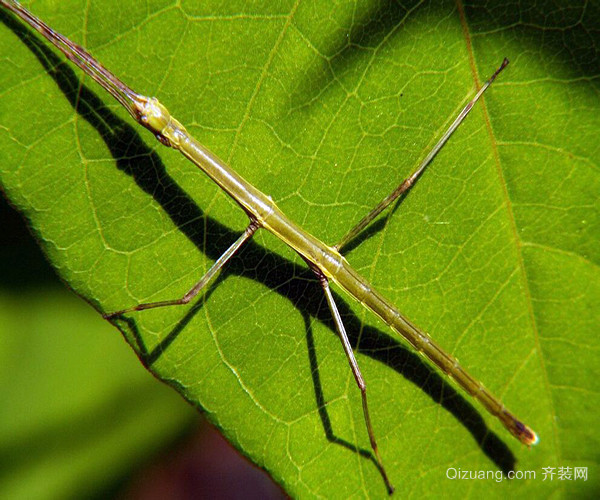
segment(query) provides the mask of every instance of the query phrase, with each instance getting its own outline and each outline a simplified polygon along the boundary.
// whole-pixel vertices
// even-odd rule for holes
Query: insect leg
[[[509,61],[505,58],[503,62],[491,77],[487,80],[474,97],[467,104],[457,116],[453,122],[440,139],[413,173],[408,177],[389,195],[385,198],[373,209],[333,247],[340,250],[359,234],[383,211],[392,203],[411,188],[435,157],[458,127],[463,121],[484,92],[491,84],[502,70],[508,65]]]
[[[207,284],[215,275],[230,259],[253,235],[260,226],[256,221],[252,220],[244,232],[219,258],[199,281],[187,292],[181,298],[170,300],[146,303],[142,303],[132,307],[110,313],[103,314],[104,319],[110,319],[129,312],[138,311],[166,306],[183,305],[189,303]]]
[[[393,494],[394,488],[389,480],[379,453],[374,431],[371,422],[367,400],[366,385],[351,346],[339,312],[330,289],[327,277],[319,270],[311,265],[311,267],[317,276],[325,294],[329,308],[332,314],[336,328],[357,384],[361,392],[363,410],[364,418],[370,441],[371,447],[387,488],[389,494]]]

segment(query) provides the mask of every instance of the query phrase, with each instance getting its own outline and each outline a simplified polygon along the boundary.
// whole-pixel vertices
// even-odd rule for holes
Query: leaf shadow
[[[558,62],[573,72],[575,79],[580,78],[590,84],[600,88],[597,75],[600,64],[600,30],[590,29],[585,25],[594,26],[600,19],[600,9],[585,2],[562,9],[553,0],[525,1],[517,3],[489,0],[474,0],[463,5],[466,26],[463,28],[473,35],[509,29],[523,51],[528,50],[543,52],[542,56]],[[310,66],[299,71],[300,80],[290,98],[292,109],[296,111],[309,108],[336,85],[342,85],[343,76],[350,68],[368,64],[373,52],[382,46],[391,32],[407,22],[416,22],[419,16],[430,15],[438,10],[440,19],[454,14],[458,19],[462,16],[458,11],[451,13],[447,3],[440,2],[384,0],[364,8],[360,15],[353,15],[351,27],[345,32],[338,30],[333,36],[324,38],[319,46],[319,61],[310,60]]]
[[[136,130],[107,108],[101,99],[87,87],[81,84],[73,69],[33,35],[31,31],[3,12],[0,12],[0,21],[13,31],[37,58],[77,113],[94,127],[109,149],[118,169],[130,176],[137,186],[153,198],[183,234],[202,252],[215,261],[227,246],[227,242],[233,242],[239,235],[205,213],[169,175],[159,155],[147,146]],[[266,249],[251,240],[222,272],[219,278],[192,307],[158,346],[149,352],[133,318],[128,318],[118,326],[135,349],[142,362],[150,368],[188,324],[220,282],[230,276],[242,276],[254,280],[290,301],[301,313],[305,319],[307,345],[317,407],[327,439],[373,460],[370,451],[361,449],[336,435],[332,426],[318,373],[318,363],[309,318],[314,318],[328,327],[332,334],[337,335],[328,308],[322,307],[322,291],[310,270]],[[338,294],[334,294],[341,314],[344,319],[352,346],[357,351],[387,365],[416,386],[447,411],[471,434],[483,453],[505,473],[515,469],[516,459],[508,447],[487,425],[477,409],[453,388],[449,383],[414,352],[406,348],[396,339],[372,326],[364,326],[345,301]]]
[[[325,53],[320,53],[321,58],[318,64],[311,60],[311,66],[300,71],[301,79],[297,88],[290,96],[291,109],[297,111],[310,106],[317,102],[318,98],[331,89],[332,85],[341,84],[341,76],[350,68],[362,64],[367,64],[361,58],[369,59],[372,55],[372,51],[382,43],[387,34],[403,23],[407,16],[416,8],[423,4],[423,0],[411,0],[402,3],[396,0],[384,0],[383,2],[371,3],[364,10],[360,18],[353,18],[353,23],[345,36],[336,36],[326,37],[323,49]]]

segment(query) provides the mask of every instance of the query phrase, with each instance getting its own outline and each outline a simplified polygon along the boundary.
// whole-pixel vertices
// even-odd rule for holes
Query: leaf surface
[[[340,291],[335,293],[368,387],[374,425],[384,462],[400,495],[515,496],[588,493],[598,487],[598,346],[595,333],[599,309],[598,126],[598,9],[593,4],[515,3],[491,8],[487,3],[415,2],[132,2],[126,13],[118,1],[99,2],[35,2],[31,7],[54,28],[83,45],[137,92],[157,96],[193,135],[274,200],[289,217],[326,242],[334,243],[419,163],[472,93],[507,56],[511,63],[406,199],[389,217],[381,217],[347,254],[349,261],[410,318],[438,341],[541,436],[541,444],[529,451],[514,441],[499,424],[412,351],[386,327]],[[2,185],[9,198],[28,217],[50,259],[70,286],[100,311],[113,311],[136,303],[181,297],[237,237],[247,223],[245,215],[194,167],[139,128],[99,89],[5,15],[1,38],[0,154]],[[384,496],[385,486],[372,460],[358,392],[319,289],[303,262],[272,236],[260,232],[193,305],[131,314],[117,324],[151,371],[208,414],[237,448],[266,470],[294,496]],[[536,470],[537,479],[461,481],[447,479],[452,470]],[[542,480],[542,467],[590,467],[588,480]]]

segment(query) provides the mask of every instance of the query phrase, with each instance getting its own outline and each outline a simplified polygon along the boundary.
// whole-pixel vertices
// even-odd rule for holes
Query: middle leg
[[[318,278],[327,300],[328,305],[333,317],[337,332],[341,341],[353,374],[356,382],[361,392],[362,403],[364,418],[370,441],[371,447],[387,488],[389,494],[393,494],[394,488],[388,478],[387,474],[379,453],[374,431],[372,425],[370,417],[367,399],[366,385],[351,346],[337,306],[335,302],[329,286],[329,281],[325,275],[318,269],[311,264],[309,264],[311,268]]]

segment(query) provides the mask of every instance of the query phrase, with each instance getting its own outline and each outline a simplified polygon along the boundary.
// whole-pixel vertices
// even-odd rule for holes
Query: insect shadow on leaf
[[[74,71],[36,38],[29,29],[14,20],[4,12],[0,12],[0,20],[19,37],[38,59],[77,113],[95,128],[109,149],[118,169],[131,176],[139,188],[151,196],[161,207],[180,231],[202,252],[209,258],[215,260],[222,254],[224,241],[234,241],[238,234],[205,214],[189,195],[169,176],[159,155],[147,146],[135,129],[107,108],[94,92],[82,85]],[[326,325],[333,334],[337,335],[329,309],[322,304],[322,293],[312,271],[266,249],[252,240],[232,259],[214,282],[184,315],[175,326],[152,351],[148,351],[134,319],[130,318],[120,320],[119,327],[134,347],[141,360],[149,369],[184,329],[219,284],[230,276],[243,276],[260,283],[291,302],[301,313],[305,321],[307,347],[317,407],[327,439],[375,461],[370,451],[358,448],[336,435],[330,420],[319,376],[317,356],[310,321],[311,317]],[[396,339],[372,326],[363,326],[360,320],[338,294],[335,298],[348,330],[350,342],[354,350],[387,365],[420,388],[435,402],[451,413],[472,435],[483,452],[506,474],[515,468],[515,457],[503,441],[490,430],[478,411],[441,376],[415,353],[405,347]]]

